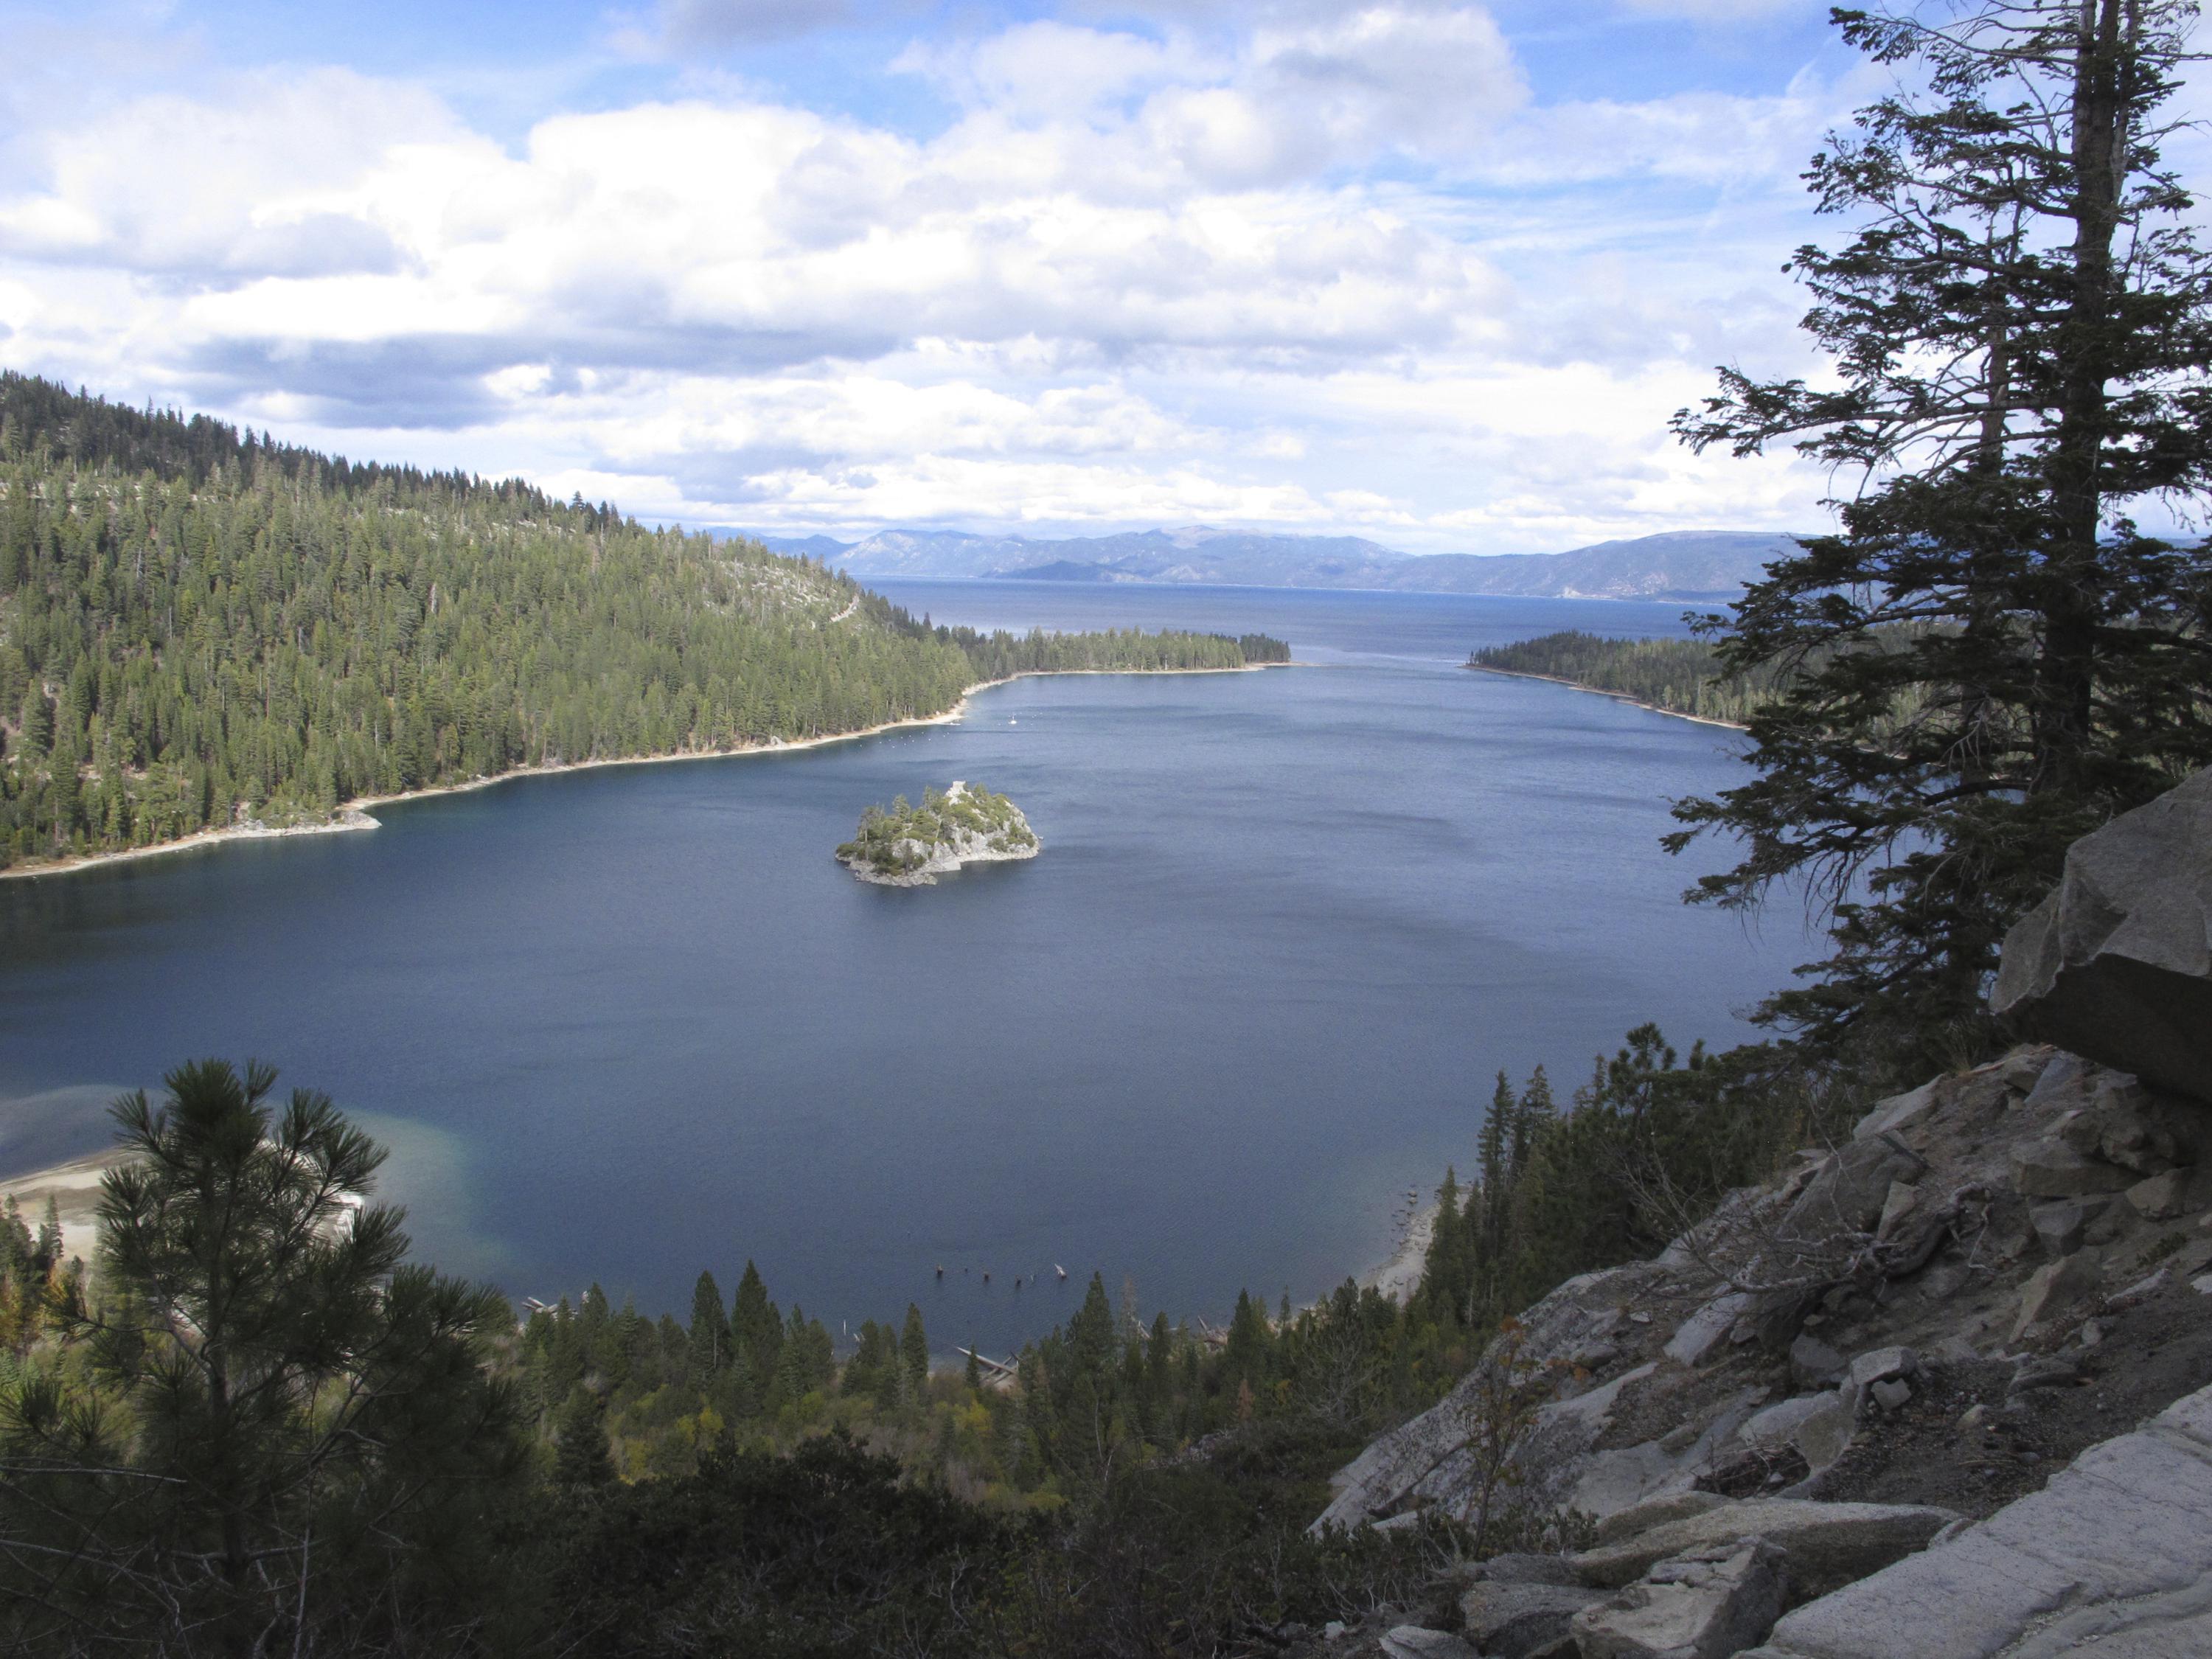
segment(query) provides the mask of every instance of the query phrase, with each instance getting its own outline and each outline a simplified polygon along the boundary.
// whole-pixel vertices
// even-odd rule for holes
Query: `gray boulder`
[[[1809,1334],[1800,1334],[1790,1346],[1790,1358],[1793,1376],[1824,1387],[1841,1381],[1848,1368],[1844,1357],[1827,1344]]]
[[[1850,1443],[1854,1427],[1853,1404],[1846,1404],[1846,1392],[1833,1389],[1788,1400],[1759,1412],[1743,1424],[1737,1435],[1737,1443],[1748,1451],[1771,1460],[1785,1447],[1794,1449],[1804,1460],[1808,1477],[1831,1467]],[[1602,1525],[1596,1530],[1595,1543],[1605,1544],[1630,1534],[1625,1532],[1609,1535]],[[1656,1521],[1675,1516],[1654,1516]]]
[[[2130,1170],[2075,1149],[2057,1136],[2014,1147],[2009,1161],[2013,1184],[2023,1196],[2034,1200],[2073,1200],[2120,1192],[2140,1178]]]
[[[2179,1659],[2201,1654],[2212,1613],[2212,1388],[2179,1401],[2141,1429],[2088,1449],[2043,1489],[1882,1571],[1798,1607],[1778,1623],[1759,1659],[2044,1659],[2080,1650],[2142,1659]]]
[[[1855,1427],[1853,1415],[1838,1392],[1825,1395],[1823,1407],[1797,1425],[1792,1442],[1806,1461],[1810,1474],[1818,1474],[1833,1465],[1850,1444]]]
[[[2081,1247],[2087,1227],[2105,1212],[2108,1201],[2100,1198],[2051,1201],[2030,1207],[2030,1222],[2046,1254],[2054,1259],[2069,1255]]]
[[[1486,1659],[1522,1659],[1565,1636],[1575,1615],[1604,1598],[1605,1593],[1577,1585],[1486,1582],[1474,1584],[1461,1599],[1465,1637]]]
[[[1871,1231],[1880,1219],[1893,1182],[1916,1182],[1928,1165],[1890,1132],[1848,1142],[1820,1166],[1782,1218],[1780,1231],[1784,1238],[1802,1240],[1820,1238],[1838,1231]]]
[[[1601,1519],[1595,1528],[1595,1541],[1601,1545],[1617,1542],[1668,1523],[1728,1505],[1730,1500],[1717,1493],[1692,1489],[1655,1497]],[[1551,1558],[1560,1560],[1565,1571],[1564,1582],[1581,1582],[1562,1558]]]
[[[1783,1598],[1782,1553],[1768,1543],[1756,1539],[1706,1549],[1654,1565],[1644,1581],[1575,1615],[1571,1631],[1583,1659],[1725,1659],[1764,1638],[1780,1613]]]
[[[1602,1589],[1632,1583],[1658,1561],[1756,1536],[1787,1552],[1794,1583],[1813,1595],[1865,1576],[1925,1547],[1931,1537],[1959,1517],[1943,1508],[1769,1498],[1742,1501],[1656,1528],[1636,1537],[1583,1553],[1572,1559],[1584,1583]]]
[[[1920,1367],[1919,1355],[1911,1347],[1892,1346],[1866,1352],[1854,1358],[1838,1394],[1844,1409],[1855,1415],[1869,1389],[1884,1382],[1917,1376]]]
[[[2023,1289],[2021,1307],[2010,1338],[2018,1342],[2034,1327],[2054,1318],[2095,1291],[2100,1283],[2099,1264],[2094,1251],[2081,1250],[2046,1264],[2030,1277]]]
[[[1881,1101],[1856,1124],[1853,1139],[1867,1139],[1912,1128],[1932,1115],[1942,1105],[1941,1078],[1924,1084],[1909,1092]]]
[[[2163,1220],[2179,1217],[2195,1207],[2191,1192],[2193,1171],[2177,1169],[2148,1177],[2127,1189],[2125,1196],[2131,1207],[2147,1219]]]
[[[2178,1163],[2193,1162],[2193,1144],[2202,1126],[2201,1115],[2154,1097],[2130,1075],[2107,1072],[2099,1077],[2088,1109],[2062,1119],[2059,1135],[2077,1149],[2146,1176],[2166,1171]]]
[[[1680,1365],[1693,1367],[1705,1361],[1729,1336],[1732,1328],[1751,1308],[1754,1299],[1749,1293],[1730,1291],[1713,1298],[1685,1319],[1663,1349],[1667,1357]]]
[[[2007,935],[1991,1006],[2035,1036],[2132,1073],[2157,1086],[2212,1102],[2212,769],[2207,769],[2155,800],[2119,817],[2069,848],[2060,884]]]
[[[1380,1652],[1389,1659],[1483,1659],[1473,1647],[1455,1634],[1409,1625],[1394,1628],[1380,1638]]]
[[[1570,1562],[1563,1556],[1526,1553],[1505,1553],[1492,1556],[1467,1570],[1467,1576],[1477,1582],[1579,1587],[1581,1581]]]

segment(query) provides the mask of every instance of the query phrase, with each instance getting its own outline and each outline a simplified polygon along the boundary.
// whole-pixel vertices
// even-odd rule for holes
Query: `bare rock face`
[[[1401,1626],[1389,1632],[1381,1638],[1380,1651],[1387,1659],[1480,1659],[1474,1650],[1457,1636],[1415,1626]]]
[[[1668,1523],[1728,1506],[1730,1500],[1716,1493],[1692,1489],[1650,1499],[1599,1520],[1595,1528],[1595,1542],[1600,1546],[1618,1543]],[[1566,1567],[1567,1582],[1580,1583],[1571,1566]]]
[[[1757,1659],[2036,1659],[2080,1651],[2161,1659],[2206,1653],[2212,1632],[2212,1389],[2185,1397],[2139,1430],[2092,1447],[2042,1490],[1919,1553],[1798,1608],[1782,1620]]]
[[[2012,1340],[2017,1342],[2039,1325],[2096,1291],[2099,1282],[2098,1264],[2093,1254],[2086,1251],[2067,1255],[2035,1271],[2023,1289],[2021,1309],[2012,1331]]]
[[[1762,1540],[1754,1539],[1695,1552],[1654,1565],[1642,1582],[1574,1616],[1572,1632],[1582,1659],[1725,1659],[1764,1638],[1781,1612],[1784,1587],[1781,1552]]]
[[[1626,1540],[1583,1553],[1571,1559],[1584,1583],[1601,1589],[1631,1583],[1660,1561],[1758,1538],[1788,1552],[1793,1579],[1814,1593],[1850,1583],[1923,1547],[1937,1533],[1960,1517],[1936,1506],[1825,1503],[1777,1498],[1742,1501],[1662,1525]]]
[[[1984,1351],[2003,1345],[2019,1321],[2027,1280],[2044,1263],[2107,1244],[2039,1301],[2039,1329],[2057,1339],[2095,1309],[2095,1294],[2142,1278],[2141,1247],[2212,1200],[2191,1183],[2167,1182],[2142,1194],[2144,1206],[2181,1215],[2153,1221],[2122,1194],[2157,1175],[2203,1163],[2204,1113],[2140,1089],[2124,1077],[2049,1049],[2026,1049],[1881,1103],[1851,1140],[1762,1188],[1736,1194],[1657,1259],[1589,1273],[1563,1285],[1524,1313],[1523,1362],[1555,1380],[1555,1392],[1516,1454],[1512,1503],[1535,1513],[1572,1509],[1595,1521],[1706,1491],[1800,1497],[1862,1437],[1856,1420],[1876,1382],[1900,1379],[1921,1395],[1901,1351],[1930,1354],[1951,1342]],[[1335,1478],[1335,1496],[1315,1528],[1370,1526],[1424,1509],[1471,1520],[1477,1486],[1468,1439],[1476,1399],[1470,1378],[1438,1406],[1379,1438]],[[2052,1186],[2106,1189],[2064,1200],[2042,1196]],[[2032,1216],[2032,1206],[2057,1204],[2079,1211]]]
[[[2118,1192],[2132,1184],[2131,1171],[2078,1151],[2055,1136],[2014,1148],[2011,1163],[2012,1184],[2022,1195],[2033,1199],[2075,1199]]]
[[[2036,1036],[2199,1101],[2212,1102],[2212,769],[2208,768],[2158,799],[2116,818],[2069,848],[2060,885],[2007,934],[1992,1007],[2013,1017]]]
[[[2203,1384],[2196,1337],[2212,1304],[2212,1116],[2201,1103],[2074,1054],[2030,1046],[1879,1103],[1840,1146],[1808,1149],[1768,1182],[1733,1194],[1654,1260],[1593,1272],[1562,1285],[1523,1313],[1517,1362],[1550,1392],[1513,1454],[1510,1500],[1544,1547],[1580,1553],[1496,1558],[1455,1577],[1462,1626],[1449,1637],[1489,1659],[1674,1659],[1753,1650],[1763,1659],[2057,1659],[2051,1631],[2125,1659],[2212,1656],[2212,1504],[2198,1488],[2212,1438],[2212,1390],[2108,1445],[2099,1440]],[[1467,1382],[1433,1409],[1380,1438],[1341,1474],[1317,1529],[1401,1525],[1419,1512],[1474,1517],[1479,1396]],[[2105,1407],[2106,1389],[2136,1395],[2128,1413]],[[2057,1470],[2045,1495],[2004,1504]],[[1779,1568],[1778,1604],[1759,1586]],[[1328,1651],[1376,1659],[1365,1644]]]
[[[1460,1601],[1465,1637],[1486,1659],[1524,1659],[1565,1637],[1575,1615],[1604,1598],[1604,1593],[1574,1585],[1483,1581],[1468,1589]]]

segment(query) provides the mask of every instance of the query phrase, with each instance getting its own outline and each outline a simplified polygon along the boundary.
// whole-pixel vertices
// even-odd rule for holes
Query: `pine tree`
[[[1510,1188],[1517,1186],[1526,1170],[1532,1148],[1544,1125],[1555,1118],[1556,1109],[1546,1070],[1540,1064],[1536,1066],[1523,1090],[1517,1108],[1514,1110],[1508,1142],[1507,1184]]]
[[[595,1281],[588,1286],[579,1305],[577,1322],[578,1343],[587,1370],[604,1376],[611,1367],[610,1330],[612,1316],[608,1300],[601,1286]]]
[[[702,1385],[719,1373],[729,1357],[731,1327],[721,1304],[719,1289],[710,1271],[702,1271],[695,1285],[688,1334],[692,1374]]]
[[[137,1091],[112,1108],[125,1158],[103,1176],[99,1211],[103,1302],[91,1305],[77,1275],[64,1275],[53,1314],[92,1377],[130,1413],[130,1446],[88,1461],[81,1432],[93,1420],[76,1407],[15,1411],[0,1498],[0,1535],[32,1540],[69,1570],[42,1583],[39,1602],[57,1613],[84,1596],[73,1644],[137,1650],[139,1642],[100,1637],[118,1620],[204,1631],[210,1652],[315,1646],[303,1624],[311,1553],[331,1543],[322,1523],[331,1516],[395,1546],[459,1525],[520,1468],[507,1393],[483,1365],[489,1345],[514,1329],[504,1299],[409,1264],[398,1212],[373,1200],[384,1152],[321,1095],[301,1089],[277,1104],[273,1068],[206,1060],[170,1072],[161,1104]]]
[[[930,1367],[929,1347],[922,1318],[917,1305],[910,1303],[907,1311],[900,1341],[900,1352],[909,1397],[919,1400],[927,1383]]]
[[[1518,1101],[1502,1067],[1498,1073],[1492,1098],[1479,1140],[1480,1222],[1480,1255],[1486,1262],[1494,1261],[1503,1249],[1503,1233],[1509,1200],[1508,1146],[1518,1114]]]
[[[605,1486],[613,1479],[611,1447],[599,1401],[589,1389],[580,1385],[572,1391],[561,1413],[556,1427],[557,1442],[554,1474],[556,1484],[569,1490],[591,1489]]]
[[[34,1245],[35,1255],[44,1272],[50,1273],[58,1270],[63,1261],[63,1230],[60,1222],[57,1196],[48,1194]]]
[[[611,1322],[606,1345],[605,1376],[611,1393],[619,1393],[631,1381],[653,1328],[638,1314],[633,1297],[626,1296],[623,1304]]]
[[[49,751],[54,734],[53,711],[42,687],[34,681],[26,692],[18,712],[17,751],[25,760],[36,761],[44,758]]]
[[[1837,1054],[1861,1032],[1917,1067],[1984,1026],[1982,994],[2004,930],[2053,883],[2071,841],[2212,759],[2212,551],[2140,534],[2131,516],[2163,500],[2187,506],[2212,482],[2212,267],[2185,222],[2193,204],[2158,151],[2176,125],[2163,111],[2191,61],[2191,0],[1978,0],[1948,11],[1838,10],[1844,38],[1915,87],[1878,100],[1814,161],[1808,177],[1823,210],[1859,219],[1857,236],[1838,253],[1808,246],[1793,261],[1815,300],[1804,324],[1834,362],[1832,389],[1723,371],[1720,395],[1675,420],[1687,442],[1749,453],[1786,443],[1854,479],[1838,532],[1772,565],[1717,633],[1723,672],[1791,669],[1784,695],[1750,717],[1755,780],[1713,799],[1680,802],[1673,848],[1711,829],[1743,842],[1742,862],[1697,884],[1695,898],[1755,907],[1778,884],[1807,886],[1830,918],[1832,954],[1759,1013],[1820,1054]]]
[[[1068,1326],[1068,1345],[1077,1371],[1097,1382],[1106,1376],[1115,1347],[1113,1316],[1101,1274],[1094,1271],[1081,1307]]]
[[[1224,1356],[1224,1374],[1263,1383],[1268,1380],[1273,1340],[1263,1303],[1241,1291],[1228,1331]]]
[[[778,1372],[783,1343],[783,1328],[780,1311],[768,1296],[763,1281],[754,1262],[749,1259],[733,1301],[731,1324],[735,1358],[750,1371],[753,1399],[765,1405]]]

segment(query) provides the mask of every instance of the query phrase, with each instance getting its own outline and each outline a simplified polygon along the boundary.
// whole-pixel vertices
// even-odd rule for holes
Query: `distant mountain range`
[[[1245,586],[1411,591],[1547,598],[1717,599],[1732,598],[1762,574],[1767,562],[1794,549],[1791,535],[1773,532],[1680,532],[1607,542],[1551,555],[1407,555],[1358,538],[1259,534],[1194,526],[1091,538],[1054,539],[985,536],[951,531],[890,530],[850,544],[823,536],[757,538],[775,552],[814,557],[860,578],[991,577],[1079,582],[1201,583]]]

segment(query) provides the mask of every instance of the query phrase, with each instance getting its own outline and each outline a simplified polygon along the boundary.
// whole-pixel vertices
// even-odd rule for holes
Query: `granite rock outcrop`
[[[1775,1180],[1730,1195],[1657,1257],[1571,1279],[1522,1314],[1511,1362],[1557,1380],[1514,1452],[1513,1502],[1551,1522],[1560,1554],[1498,1558],[1479,1567],[1453,1634],[1477,1653],[1549,1658],[2035,1659],[2081,1649],[2141,1659],[2212,1650],[2212,772],[2080,843],[2061,889],[2008,939],[2004,1006],[2070,1048],[2037,1042],[1878,1103],[1839,1145],[1807,1149]],[[1480,1489],[1467,1441],[1481,1391],[1473,1377],[1435,1407],[1378,1439],[1340,1473],[1317,1528],[1362,1528],[1428,1510],[1470,1516]],[[1328,1650],[1353,1659],[1362,1644],[1352,1632]]]
[[[2131,1073],[2150,1085],[2212,1103],[2212,768],[2156,799],[2117,818],[2069,848],[2060,884],[2008,934],[1991,1006],[2033,1035]]]

